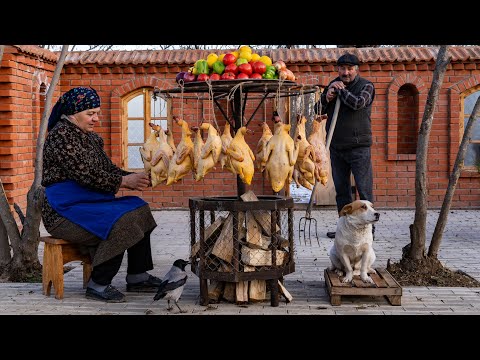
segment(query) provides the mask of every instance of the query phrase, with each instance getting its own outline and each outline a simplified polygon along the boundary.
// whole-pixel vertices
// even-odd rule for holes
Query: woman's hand
[[[120,187],[125,188],[127,188],[133,190],[142,190],[148,187],[151,183],[150,179],[147,174],[143,173],[145,172],[142,172],[138,173],[133,173],[122,177],[122,182],[120,186]]]

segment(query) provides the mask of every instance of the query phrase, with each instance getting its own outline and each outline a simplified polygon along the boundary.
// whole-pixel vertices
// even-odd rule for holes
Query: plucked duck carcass
[[[168,141],[166,133],[171,131],[168,130],[164,131],[160,125],[155,125],[154,129],[158,132],[158,140],[160,145],[153,155],[151,162],[151,174],[152,188],[166,181],[168,177],[168,170],[171,159],[173,158],[174,152]]]
[[[205,142],[201,150],[200,155],[197,166],[195,180],[199,181],[204,178],[205,175],[213,169],[219,160],[220,154],[222,150],[222,140],[214,126],[209,123],[202,123],[200,127],[203,130],[207,130],[208,132],[207,140]]]
[[[191,136],[192,134],[187,123],[183,120],[178,117],[174,116],[174,120],[182,129],[181,141],[178,144],[175,152],[170,163],[166,185],[170,185],[176,182],[192,171],[194,158],[193,157],[193,149],[194,145]]]
[[[288,186],[292,180],[294,166],[297,160],[298,154],[298,149],[289,133],[291,126],[290,124],[284,124],[278,115],[274,115],[273,119],[275,124],[274,127],[274,133],[268,142],[266,147],[265,154],[266,161],[265,166],[265,172],[268,179],[270,180],[273,191],[277,193],[286,185]]]
[[[245,184],[250,185],[254,174],[254,165],[255,157],[252,151],[246,142],[244,137],[247,132],[247,128],[244,126],[238,129],[226,152],[228,156],[227,164],[229,162],[231,166],[226,166],[227,170],[238,175]]]

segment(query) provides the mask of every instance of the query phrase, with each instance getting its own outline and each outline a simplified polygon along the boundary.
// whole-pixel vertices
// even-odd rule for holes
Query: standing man
[[[338,77],[331,81],[321,96],[320,100],[315,106],[317,113],[328,114],[326,127],[327,135],[330,128],[337,96],[341,100],[336,124],[330,144],[330,155],[333,179],[336,192],[336,202],[338,213],[347,204],[353,201],[352,197],[350,175],[353,174],[356,186],[361,200],[370,200],[373,204],[373,173],[371,159],[372,134],[371,127],[371,106],[375,96],[375,89],[373,83],[359,75],[359,60],[354,54],[346,53],[338,58],[337,62],[338,70]],[[330,239],[335,237],[335,232],[328,232],[327,235]]]

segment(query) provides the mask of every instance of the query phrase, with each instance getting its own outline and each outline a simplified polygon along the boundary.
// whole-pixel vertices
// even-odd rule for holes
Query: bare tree
[[[437,56],[435,69],[433,75],[432,84],[429,91],[418,137],[418,142],[416,152],[415,194],[415,216],[414,223],[410,225],[411,247],[407,257],[416,260],[422,259],[425,255],[426,226],[427,210],[427,159],[429,140],[435,107],[437,103],[439,94],[443,81],[447,65],[450,61],[447,50],[449,46],[443,45],[439,49]]]
[[[459,179],[468,145],[472,135],[474,125],[477,118],[480,114],[480,97],[478,97],[465,129],[456,159],[453,170],[450,176],[446,194],[444,199],[434,232],[432,236],[431,243],[428,252],[428,256],[436,259],[441,242],[452,200],[455,189]]]
[[[0,272],[8,276],[9,280],[14,281],[23,281],[28,278],[33,276],[42,269],[38,259],[38,245],[39,231],[41,219],[41,207],[43,203],[44,193],[44,189],[41,184],[42,180],[43,158],[43,148],[53,94],[62,70],[68,50],[69,45],[63,45],[53,76],[52,80],[47,92],[44,111],[42,115],[38,137],[37,136],[34,180],[27,194],[27,205],[26,216],[18,214],[22,220],[22,229],[21,234],[18,228],[11,212],[3,187],[0,188],[0,214],[8,234],[13,252],[13,256],[8,263],[1,268]]]

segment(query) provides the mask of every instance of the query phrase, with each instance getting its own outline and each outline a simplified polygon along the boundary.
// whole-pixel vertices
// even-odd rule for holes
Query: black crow
[[[176,259],[173,265],[164,277],[162,282],[159,287],[157,292],[154,297],[154,301],[164,298],[168,303],[167,310],[170,310],[174,307],[170,307],[170,300],[173,300],[182,314],[184,312],[177,303],[182,293],[188,276],[185,271],[185,267],[190,263],[182,259]]]

